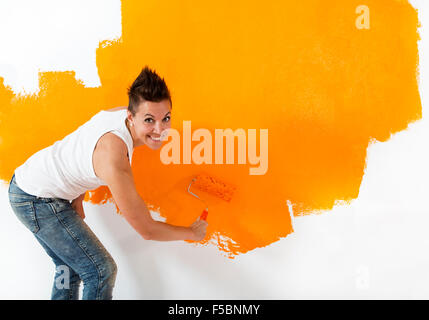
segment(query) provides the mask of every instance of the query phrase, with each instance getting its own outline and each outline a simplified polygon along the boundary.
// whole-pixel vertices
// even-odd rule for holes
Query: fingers
[[[207,222],[204,218],[202,221],[201,216],[199,216],[195,222],[195,223],[199,222],[203,222],[207,224]]]
[[[208,224],[208,222],[204,220],[199,220],[199,219],[193,223],[197,226],[207,226]]]

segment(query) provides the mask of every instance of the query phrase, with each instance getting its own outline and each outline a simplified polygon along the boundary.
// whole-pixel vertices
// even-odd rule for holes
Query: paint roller
[[[208,213],[208,206],[206,202],[201,198],[190,190],[192,184],[196,189],[205,192],[209,194],[225,201],[230,202],[234,193],[236,188],[232,185],[210,175],[204,173],[200,173],[192,179],[188,186],[188,193],[194,196],[200,200],[204,203],[206,207],[200,217],[200,220],[206,220]]]

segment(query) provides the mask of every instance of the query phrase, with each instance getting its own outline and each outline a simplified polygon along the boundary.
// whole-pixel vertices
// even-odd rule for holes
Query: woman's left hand
[[[83,202],[84,194],[82,195],[76,199],[74,199],[71,203],[72,208],[77,212],[82,219],[86,218],[85,217],[85,215],[83,207]]]

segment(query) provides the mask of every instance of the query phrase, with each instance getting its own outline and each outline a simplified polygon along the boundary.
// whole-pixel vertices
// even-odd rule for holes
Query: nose
[[[161,133],[163,130],[163,126],[161,121],[157,121],[154,126],[153,129],[153,133],[160,134],[161,134]]]

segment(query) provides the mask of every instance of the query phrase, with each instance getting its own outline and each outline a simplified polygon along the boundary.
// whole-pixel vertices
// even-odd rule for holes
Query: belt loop
[[[51,202],[51,199],[50,198],[40,197],[36,196],[36,199],[40,201],[44,202],[48,203],[46,202]]]

